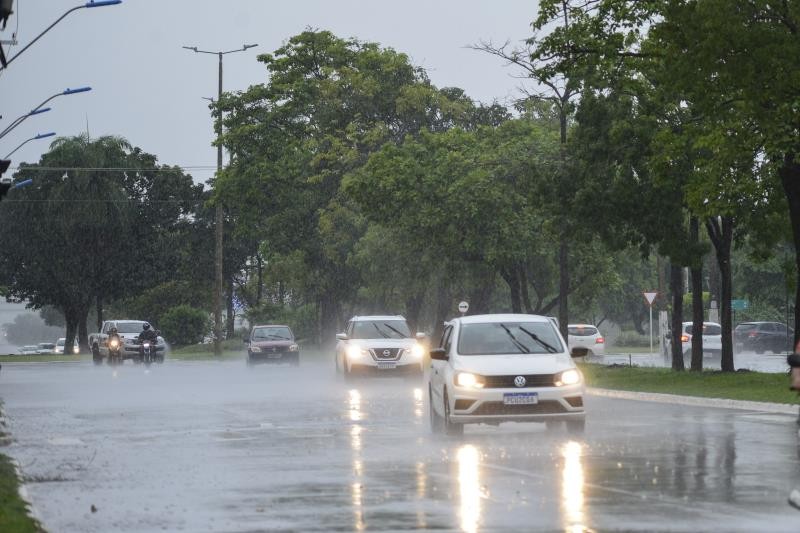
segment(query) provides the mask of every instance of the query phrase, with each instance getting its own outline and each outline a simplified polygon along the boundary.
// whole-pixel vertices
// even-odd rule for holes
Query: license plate
[[[281,353],[271,353],[266,356],[270,359],[279,359],[283,356],[282,355]]]
[[[503,401],[505,405],[523,405],[538,404],[538,393],[532,392],[523,392],[521,393],[505,393],[503,396]]]
[[[395,369],[396,367],[396,363],[394,362],[378,362],[377,364],[377,368],[380,369]]]

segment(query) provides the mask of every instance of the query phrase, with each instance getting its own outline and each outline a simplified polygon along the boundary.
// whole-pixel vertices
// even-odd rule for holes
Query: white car
[[[547,422],[549,427],[564,420],[571,432],[582,433],[585,423],[583,399],[585,387],[581,373],[576,367],[559,332],[547,317],[521,314],[469,315],[446,323],[439,347],[430,351],[431,367],[428,376],[429,412],[432,432],[461,435],[464,424],[473,423],[497,424],[508,421],[523,422]]]
[[[66,342],[66,338],[58,338],[55,347],[53,351],[54,354],[63,354]],[[79,347],[76,339],[73,347],[72,354],[79,354]]]
[[[336,349],[335,360],[337,372],[343,373],[346,379],[359,375],[422,375],[425,350],[418,340],[424,339],[424,334],[417,334],[416,338],[412,336],[406,321],[403,316],[355,316],[348,321],[345,332],[336,335],[338,341]]]
[[[599,355],[604,355],[605,340],[596,326],[588,324],[570,324],[568,327],[568,343],[572,356]]]
[[[704,322],[702,335],[703,341],[703,352],[704,356],[719,356],[721,352],[722,329],[720,324],[712,322]],[[682,352],[685,357],[691,357],[691,342],[693,334],[693,322],[682,322],[681,336]],[[670,347],[671,340],[669,335],[665,344],[667,354],[670,354]]]

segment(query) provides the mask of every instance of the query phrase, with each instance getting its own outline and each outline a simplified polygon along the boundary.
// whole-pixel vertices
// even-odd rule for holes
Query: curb
[[[693,406],[756,411],[794,415],[798,415],[798,405],[714,398],[709,398],[656,393],[627,391],[595,388],[590,387],[585,390],[589,395],[620,399]]]

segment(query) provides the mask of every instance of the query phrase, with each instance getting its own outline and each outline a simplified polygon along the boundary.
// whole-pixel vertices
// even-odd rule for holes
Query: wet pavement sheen
[[[170,362],[150,369],[129,365],[116,369],[80,363],[2,364],[0,391],[13,444],[3,450],[19,462],[36,510],[48,531],[341,531],[426,529],[452,531],[800,531],[800,514],[785,503],[789,490],[800,482],[796,427],[792,416],[745,411],[676,406],[593,397],[587,398],[587,431],[581,439],[534,423],[468,427],[463,439],[430,436],[421,382],[382,378],[346,385],[337,379],[332,364],[308,363],[297,368],[264,366],[248,369],[243,362]]]

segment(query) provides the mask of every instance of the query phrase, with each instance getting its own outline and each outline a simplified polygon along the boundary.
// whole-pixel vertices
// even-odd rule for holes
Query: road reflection
[[[355,531],[362,531],[366,528],[364,513],[362,488],[364,473],[364,464],[361,456],[362,446],[362,426],[358,423],[362,420],[361,401],[361,393],[356,389],[350,389],[348,393],[349,419],[353,422],[350,429],[350,444],[352,455],[352,467],[354,479],[350,485],[351,497],[351,503],[353,511],[353,518],[354,522],[353,526]]]
[[[422,418],[423,414],[423,392],[421,388],[416,388],[413,390],[414,402],[414,414],[417,419]]]
[[[469,533],[477,533],[481,515],[481,495],[479,466],[480,460],[480,452],[474,445],[463,445],[458,450],[456,455],[458,466],[458,478],[460,498],[460,526],[462,531]]]
[[[582,445],[574,441],[570,441],[563,445],[561,452],[564,461],[562,479],[562,509],[564,521],[565,531],[572,533],[579,533],[585,531],[584,500],[584,475],[582,463]]]

